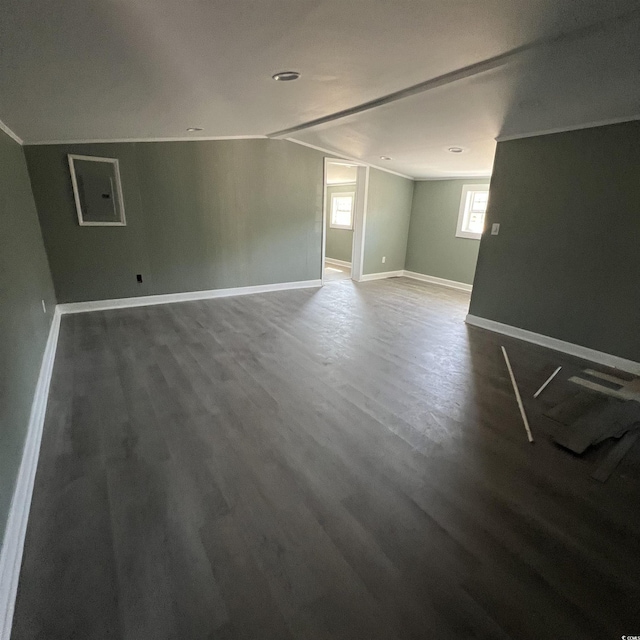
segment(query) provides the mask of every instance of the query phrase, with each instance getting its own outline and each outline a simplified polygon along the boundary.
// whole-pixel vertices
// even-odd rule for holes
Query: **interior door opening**
[[[322,276],[323,284],[333,282],[351,279],[358,281],[362,276],[363,229],[366,201],[366,184],[368,177],[368,168],[353,162],[325,157],[323,219]]]

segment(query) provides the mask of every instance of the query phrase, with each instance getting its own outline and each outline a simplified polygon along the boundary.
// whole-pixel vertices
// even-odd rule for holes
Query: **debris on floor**
[[[518,406],[520,411],[527,435],[528,441],[532,444],[534,442],[525,410],[522,401],[518,386],[514,376],[509,358],[506,350],[503,345],[501,348],[509,374],[512,383]]]
[[[535,398],[539,397],[539,396],[555,377],[559,372],[562,368],[562,366],[558,366],[548,379],[546,380],[536,392],[533,397]]]
[[[562,426],[553,437],[555,443],[577,455],[584,455],[590,448],[612,439],[618,441],[610,447],[590,477],[600,482],[606,482],[617,466],[640,438],[640,378],[625,379],[591,369],[585,369],[582,374],[571,377],[567,380],[583,390],[546,411],[544,415]],[[557,368],[554,373],[542,386],[534,397],[538,397],[547,385],[557,374],[561,368]]]
[[[626,380],[590,369],[588,369],[583,372],[589,376],[598,378],[617,386],[618,388],[612,388],[577,376],[573,376],[570,381],[596,392],[624,400],[631,400],[636,402],[640,402],[640,378],[632,380]]]

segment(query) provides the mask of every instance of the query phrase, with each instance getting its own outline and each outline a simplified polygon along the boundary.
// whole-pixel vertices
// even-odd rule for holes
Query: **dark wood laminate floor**
[[[640,455],[636,447],[604,486],[588,478],[601,451],[580,459],[560,450],[548,440],[554,428],[540,413],[570,391],[566,378],[581,364],[565,356],[464,325],[468,295],[404,279],[365,283],[337,282],[324,288],[68,316],[63,318],[14,619],[13,639],[323,639],[607,639],[640,632]],[[529,411],[536,444],[528,444],[498,345],[506,344]],[[530,396],[559,363],[566,367],[538,402]]]

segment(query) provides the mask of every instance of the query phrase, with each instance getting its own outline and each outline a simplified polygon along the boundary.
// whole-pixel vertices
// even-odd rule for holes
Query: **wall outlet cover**
[[[500,230],[500,224],[498,223],[493,223],[491,229],[491,235],[498,235]]]
[[[386,261],[386,256],[383,256],[382,259],[382,263],[385,263]]]

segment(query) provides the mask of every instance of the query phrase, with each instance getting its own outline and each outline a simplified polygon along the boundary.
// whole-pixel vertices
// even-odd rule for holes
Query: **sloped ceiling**
[[[397,0],[64,0],[3,0],[0,11],[0,118],[28,144],[50,141],[149,139],[270,135],[289,138],[416,177],[476,176],[490,174],[496,136],[515,136],[618,119],[631,119],[640,115],[638,46],[640,42],[640,9],[637,0]],[[291,69],[302,72],[299,81],[284,83],[271,80],[272,73]],[[459,145],[465,152],[455,155],[446,149]],[[186,133],[187,127],[202,127],[202,132]]]

